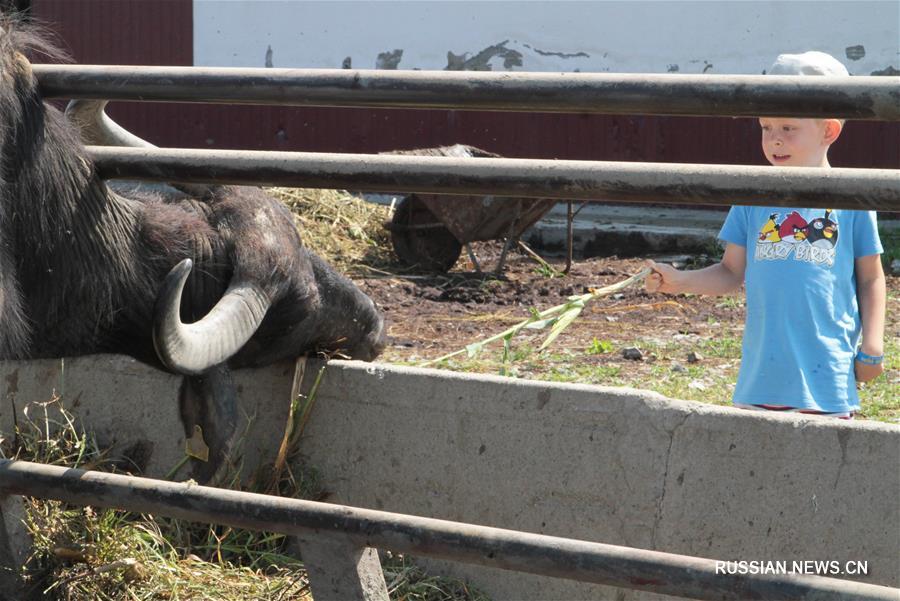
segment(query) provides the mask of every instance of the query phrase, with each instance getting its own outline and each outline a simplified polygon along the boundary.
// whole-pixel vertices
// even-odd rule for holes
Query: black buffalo
[[[382,317],[368,297],[302,245],[291,215],[284,206],[257,188],[220,186],[183,186],[165,193],[112,191],[98,176],[73,125],[57,110],[43,102],[27,56],[30,52],[55,53],[34,31],[6,16],[0,19],[0,360],[57,357],[109,352],[127,354],[172,372],[195,375],[201,384],[228,367],[260,366],[315,350],[371,361],[383,349],[385,337]],[[218,407],[226,422],[234,417],[234,407]]]

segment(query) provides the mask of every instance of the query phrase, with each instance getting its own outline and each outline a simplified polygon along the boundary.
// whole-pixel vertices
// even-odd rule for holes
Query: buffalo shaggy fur
[[[44,103],[26,56],[35,51],[53,53],[41,37],[10,17],[0,18],[0,358],[38,358],[106,352],[125,353],[160,367],[151,336],[154,305],[165,277],[182,259],[191,259],[194,266],[182,296],[181,315],[186,322],[203,317],[217,303],[232,281],[251,281],[271,304],[254,335],[227,363],[231,366],[258,366],[317,350],[367,360],[374,358],[384,346],[383,320],[369,298],[303,246],[289,211],[257,187],[193,186],[167,192],[111,191],[98,176],[75,130],[58,110]]]

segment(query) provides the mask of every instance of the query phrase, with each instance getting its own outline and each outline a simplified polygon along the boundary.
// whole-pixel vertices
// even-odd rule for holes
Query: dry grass
[[[31,599],[88,600],[214,599],[225,601],[245,601],[249,599],[298,600],[310,598],[304,565],[283,551],[287,538],[278,534],[235,531],[230,528],[105,509],[72,506],[61,502],[28,498],[26,524],[33,540],[33,551],[24,569]],[[1,456],[63,466],[122,473],[128,467],[112,462],[106,450],[80,428],[56,397],[47,403],[33,403],[26,408],[27,417],[10,441],[5,439]]]
[[[382,225],[391,218],[391,207],[373,204],[341,190],[281,188],[272,188],[267,191],[285,204],[292,212],[305,245],[330,262],[340,271],[349,275],[356,275],[367,266],[377,268],[387,268],[394,262],[389,232]]]
[[[52,500],[26,499],[26,525],[33,539],[33,550],[24,570],[30,599],[77,601],[193,600],[226,601],[298,601],[312,599],[303,562],[291,554],[288,538],[281,534],[258,532],[99,508],[74,506]],[[27,417],[10,439],[0,440],[0,456],[71,467],[121,472],[128,466],[116,464],[91,436],[80,430],[74,418],[61,407],[59,398],[43,403],[32,403],[27,409]],[[458,580],[431,577],[403,557],[393,557],[386,553],[385,578],[391,589],[391,598],[413,601],[487,601],[484,597]],[[297,464],[295,449],[289,449],[282,472],[257,477],[256,489],[277,489],[290,496],[310,498],[320,491],[314,471]]]

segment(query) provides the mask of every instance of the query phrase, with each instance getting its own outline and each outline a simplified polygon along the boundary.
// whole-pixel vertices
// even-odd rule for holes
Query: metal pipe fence
[[[434,157],[254,151],[94,147],[88,149],[102,178],[164,181],[281,185],[391,192],[407,191],[452,194],[477,194],[566,199],[589,199],[606,198],[624,201],[716,205],[740,204],[900,211],[900,179],[893,170],[855,169],[772,168],[768,167],[557,160]]]
[[[713,600],[753,599],[780,600],[897,600],[899,589],[817,576],[730,574],[718,569],[714,560],[556,537],[324,503],[212,488],[188,483],[178,483],[9,460],[0,460],[0,494],[28,495],[86,505],[117,508],[124,510],[300,536],[302,552],[305,544],[317,548],[317,541],[350,549],[378,548],[485,566],[696,599]],[[329,579],[332,588],[342,575],[316,581],[312,574],[330,571],[327,565],[309,566],[312,590],[318,601],[328,597],[324,587],[317,589],[317,584]],[[371,579],[372,573],[353,576]]]
[[[686,115],[778,115],[886,120],[900,120],[900,77],[812,77],[712,75],[663,75],[289,69],[34,65],[44,96],[120,100],[508,110]],[[449,194],[483,194],[565,199],[716,205],[797,206],[900,211],[900,188],[894,171],[846,169],[772,169],[762,167],[509,159],[464,160],[441,157],[391,157],[375,155],[196,150],[118,150],[94,148],[92,154],[103,177],[167,181],[286,185],[391,192],[425,192]]]
[[[900,121],[900,76],[823,77],[735,75],[630,74],[352,70],[62,65],[33,65],[44,97],[51,98],[197,102],[318,106],[436,108],[471,110],[566,112],[621,114],[828,117],[835,118]]]

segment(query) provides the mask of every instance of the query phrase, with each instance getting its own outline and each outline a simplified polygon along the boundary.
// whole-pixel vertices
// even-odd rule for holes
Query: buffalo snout
[[[384,319],[373,306],[376,321],[373,328],[369,331],[363,340],[352,354],[352,358],[365,361],[371,361],[378,357],[387,346],[387,337]]]

